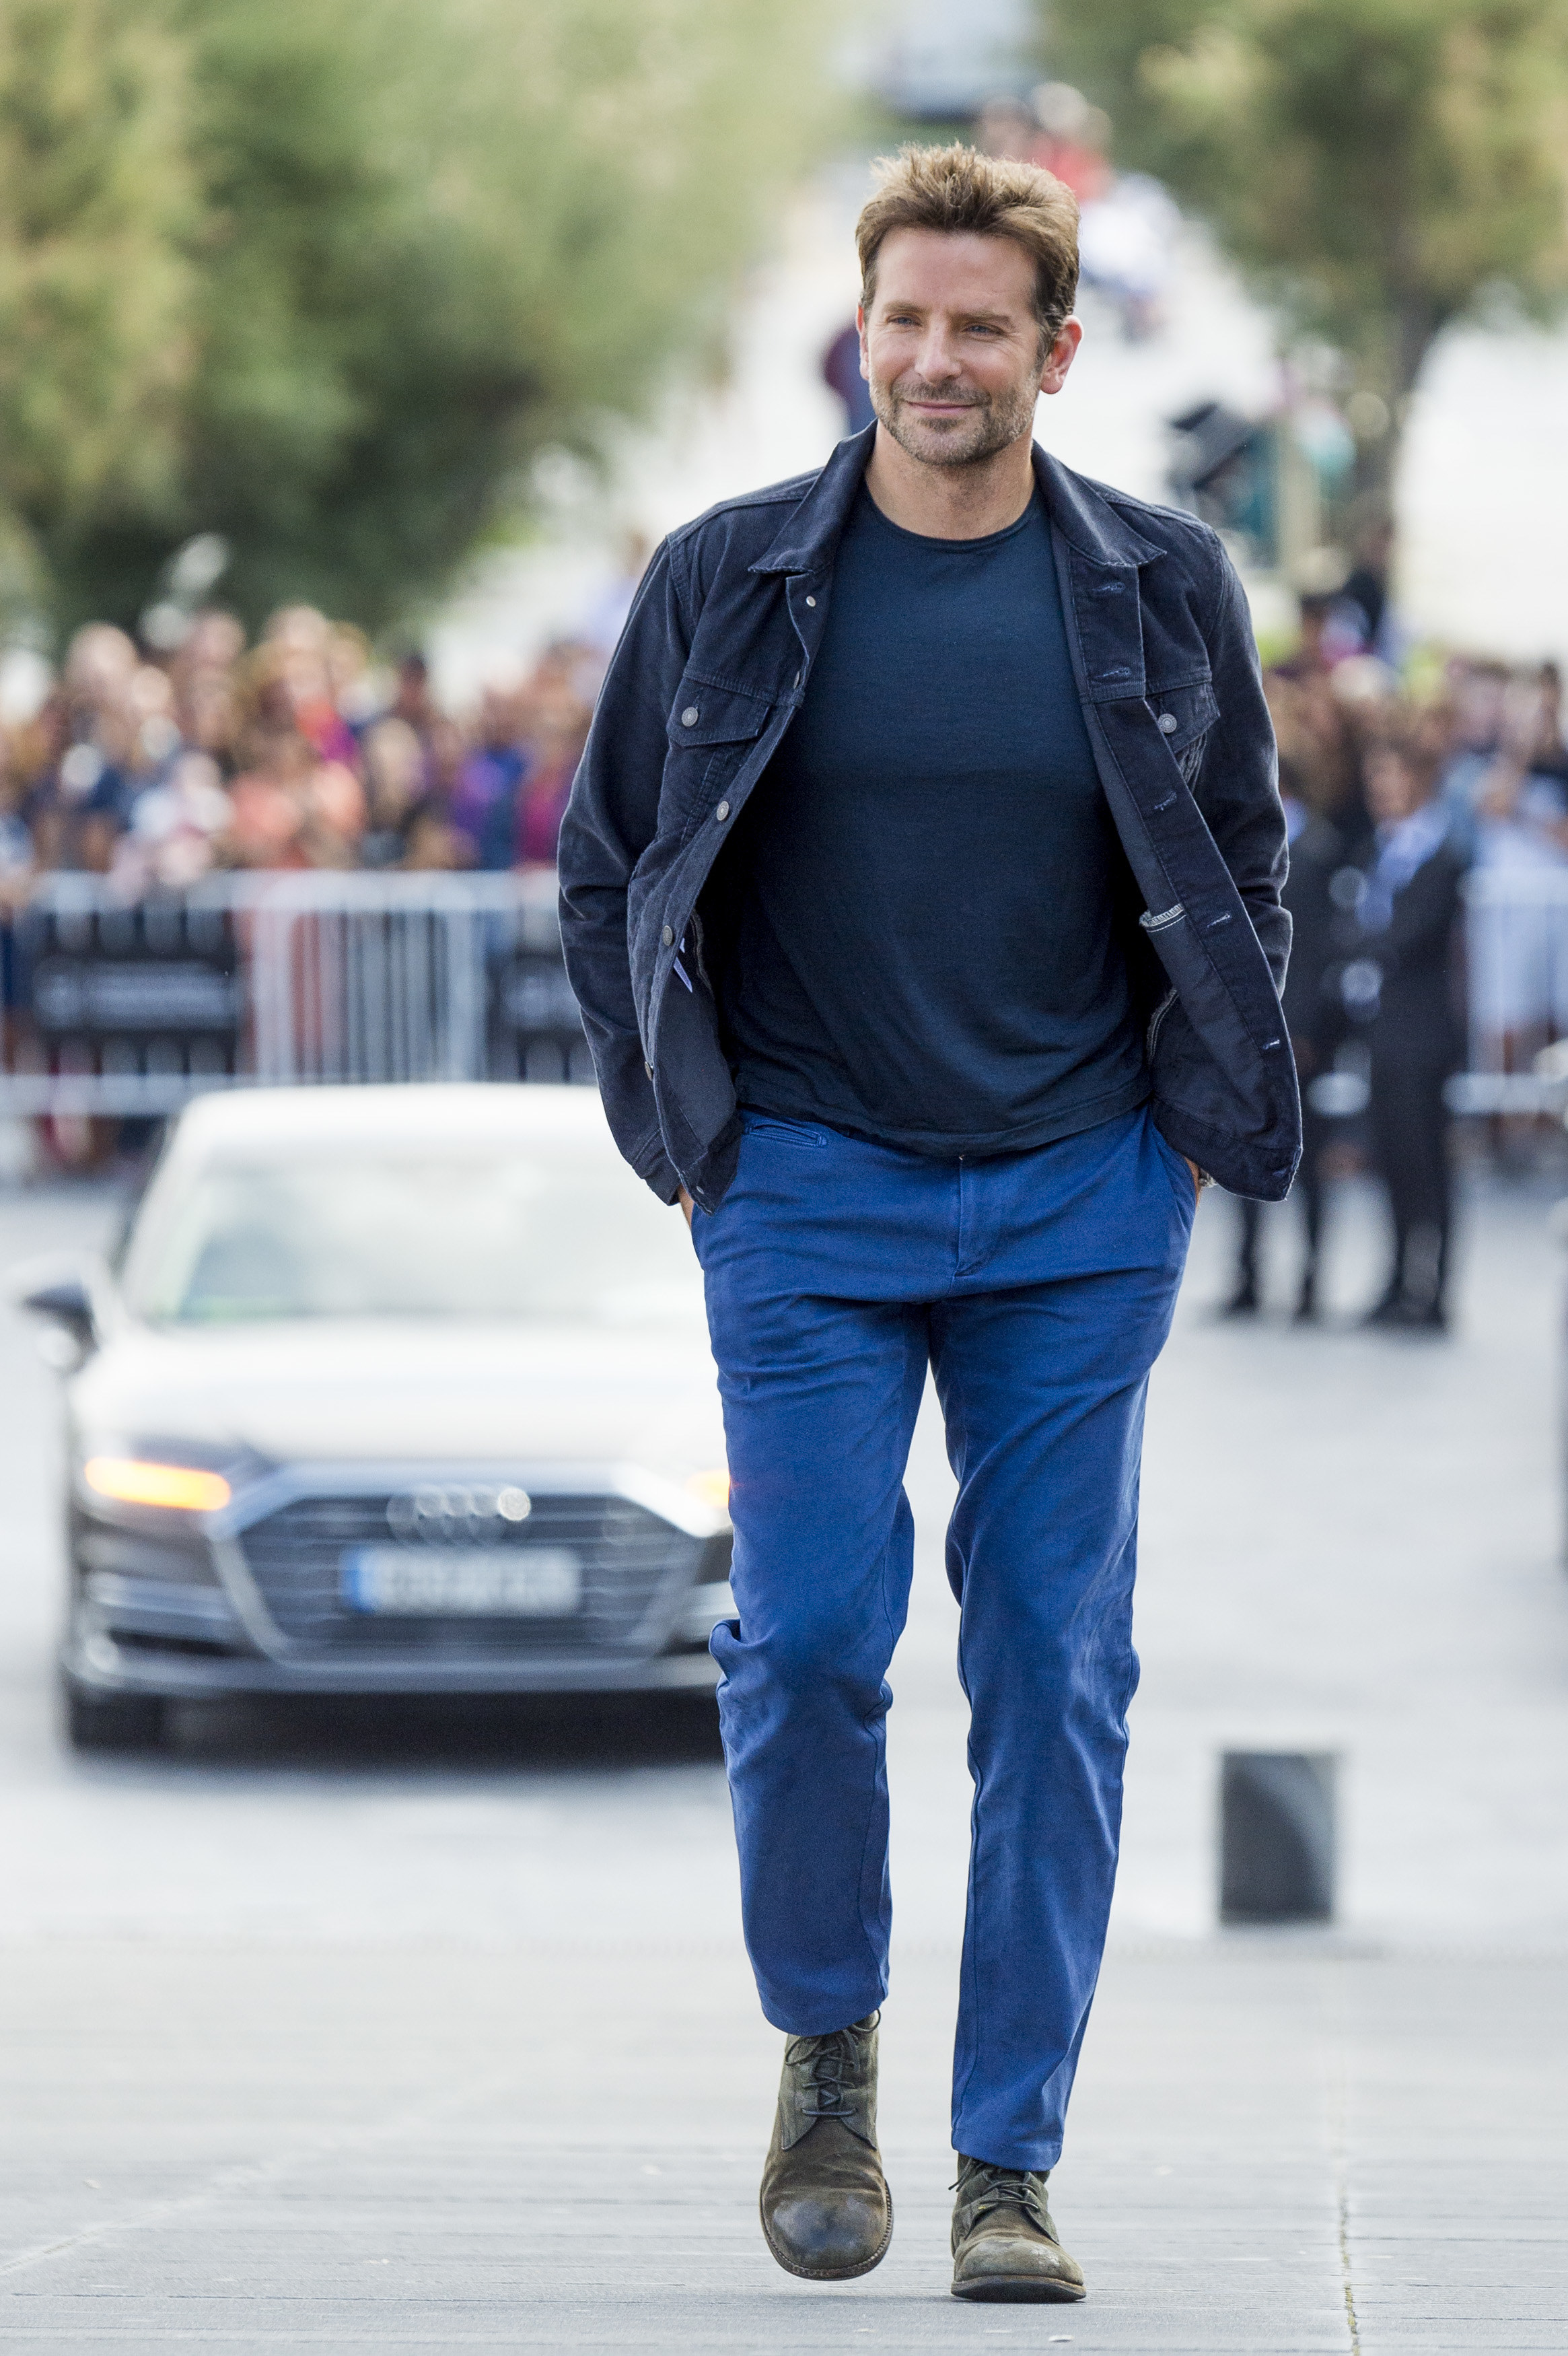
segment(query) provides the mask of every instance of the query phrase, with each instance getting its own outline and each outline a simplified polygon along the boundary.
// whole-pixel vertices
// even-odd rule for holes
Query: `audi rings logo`
[[[386,1510],[387,1524],[393,1536],[404,1541],[454,1544],[497,1540],[529,1515],[533,1503],[526,1492],[517,1485],[429,1485],[389,1498]]]

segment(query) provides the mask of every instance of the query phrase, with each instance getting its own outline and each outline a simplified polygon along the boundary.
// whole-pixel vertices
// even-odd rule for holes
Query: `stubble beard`
[[[995,396],[972,387],[935,387],[901,380],[891,384],[872,378],[869,390],[877,419],[901,448],[918,463],[943,467],[977,466],[1031,432],[1039,387],[1032,383]],[[968,405],[964,418],[940,422],[912,415],[908,404],[918,400],[963,401]]]

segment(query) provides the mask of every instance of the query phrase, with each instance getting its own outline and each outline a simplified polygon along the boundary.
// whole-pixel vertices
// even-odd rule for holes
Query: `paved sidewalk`
[[[768,2260],[754,2221],[754,2192],[777,2044],[756,2022],[738,1954],[713,1950],[365,1949],[49,1942],[4,1957],[6,2259],[0,2261],[0,2344],[31,2351],[78,2348],[678,2350],[941,2349],[1059,2343],[1115,2356],[1297,2356],[1297,2351],[1561,2351],[1568,2342],[1563,1972],[1553,1963],[1380,1957],[1318,1943],[1253,1938],[1210,1948],[1120,1953],[1108,1967],[1054,2204],[1093,2291],[1081,2308],[976,2309],[947,2297],[944,2084],[955,1957],[906,1953],[886,2035],[885,2145],[898,2214],[892,2252],[876,2275],[840,2287],[795,2283]]]

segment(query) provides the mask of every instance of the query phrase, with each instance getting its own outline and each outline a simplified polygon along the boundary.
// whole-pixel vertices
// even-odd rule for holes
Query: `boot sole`
[[[888,2226],[880,2244],[871,2256],[852,2266],[837,2269],[811,2268],[798,2264],[782,2253],[769,2232],[765,2215],[759,2210],[764,2239],[771,2254],[782,2269],[799,2278],[816,2281],[843,2281],[863,2276],[881,2263],[891,2244],[893,2222],[893,2207],[890,2191],[888,2198]]]
[[[961,2284],[955,2281],[951,2285],[951,2294],[957,2298],[987,2303],[1074,2303],[1084,2299],[1086,2288],[1040,2277],[999,2276]]]

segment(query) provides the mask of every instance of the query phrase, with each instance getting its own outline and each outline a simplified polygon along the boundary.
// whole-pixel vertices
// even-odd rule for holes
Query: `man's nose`
[[[928,325],[923,337],[917,364],[922,377],[927,383],[955,379],[962,372],[962,363],[952,331],[944,325],[933,322]]]

